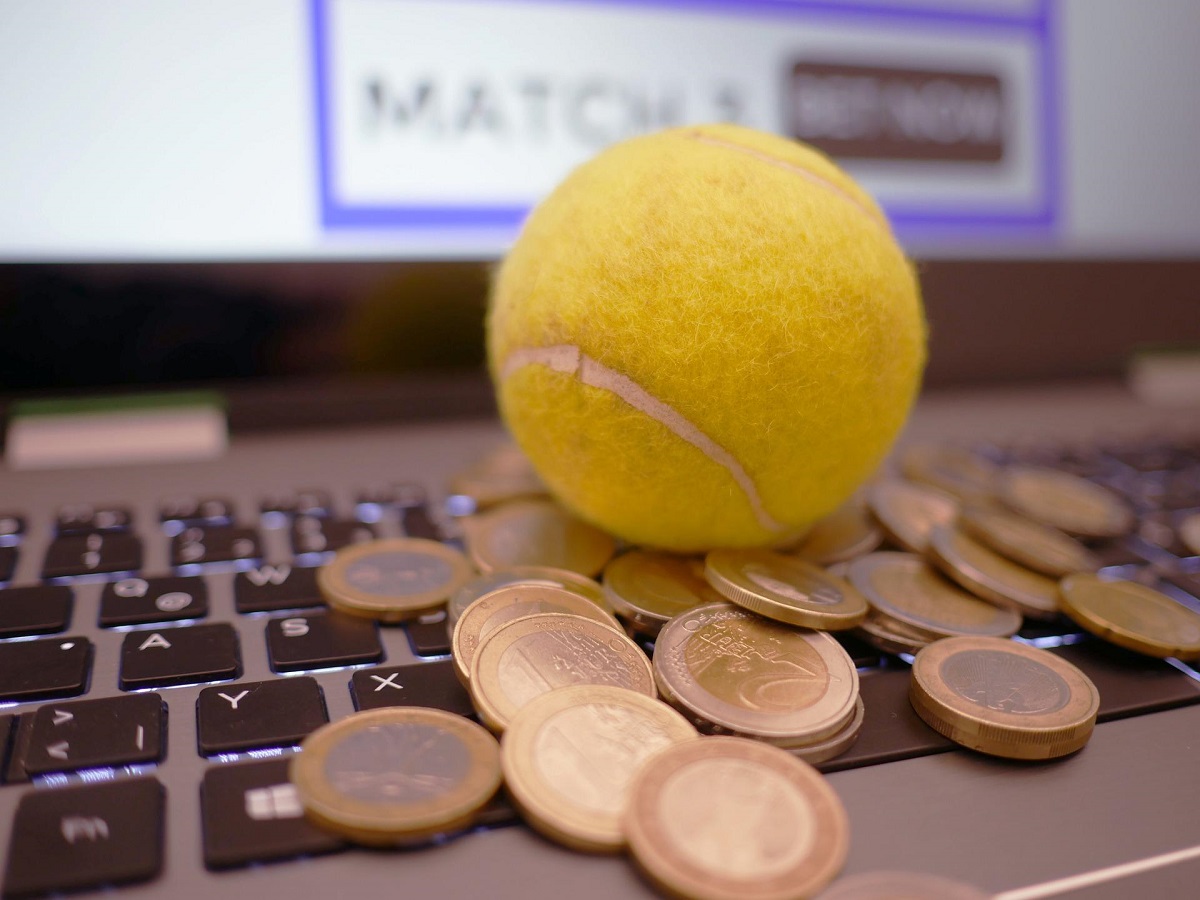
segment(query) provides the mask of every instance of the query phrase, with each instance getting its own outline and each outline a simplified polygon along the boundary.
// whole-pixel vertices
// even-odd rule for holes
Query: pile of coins
[[[1200,617],[1144,585],[1097,578],[1098,558],[1082,541],[1123,535],[1133,524],[1133,514],[1114,494],[1069,474],[1030,467],[999,467],[966,450],[919,446],[900,456],[901,477],[880,479],[787,550],[716,550],[695,558],[625,547],[556,506],[511,450],[457,479],[464,549],[417,539],[381,540],[340,551],[318,578],[331,607],[391,624],[446,609],[455,671],[472,698],[481,725],[435,709],[393,708],[358,714],[314,732],[293,764],[292,777],[313,820],[363,844],[408,844],[465,828],[482,816],[502,781],[515,808],[543,835],[577,851],[614,852],[627,848],[650,881],[672,894],[700,897],[809,896],[837,876],[849,846],[845,812],[823,777],[808,764],[832,759],[855,743],[865,718],[856,666],[834,633],[848,632],[912,662],[911,702],[918,715],[940,734],[976,751],[1017,759],[1046,759],[1078,751],[1092,734],[1100,698],[1080,670],[1044,650],[1009,640],[1027,619],[1050,621],[1067,614],[1081,627],[1121,646],[1158,656],[1200,656]]]

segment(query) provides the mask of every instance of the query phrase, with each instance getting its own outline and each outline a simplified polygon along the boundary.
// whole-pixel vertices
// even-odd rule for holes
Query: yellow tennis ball
[[[901,428],[918,391],[925,358],[926,329],[917,281],[881,210],[863,189],[819,152],[790,140],[736,126],[715,125],[671,130],[614,145],[574,171],[530,216],[495,278],[488,317],[488,359],[504,421],[550,489],[577,515],[630,542],[679,551],[785,543],[842,503],[878,465]]]

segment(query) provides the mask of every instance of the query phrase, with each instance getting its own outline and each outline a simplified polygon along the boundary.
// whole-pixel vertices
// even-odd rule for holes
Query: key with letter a
[[[206,625],[135,631],[125,634],[121,649],[120,686],[123,690],[229,679],[237,677],[241,672],[240,650],[236,633],[229,624]]]

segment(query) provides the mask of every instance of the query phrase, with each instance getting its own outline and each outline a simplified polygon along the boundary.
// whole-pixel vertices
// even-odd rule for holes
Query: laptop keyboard
[[[287,759],[304,736],[330,720],[330,691],[348,694],[354,710],[397,705],[431,706],[473,717],[471,700],[455,675],[444,613],[386,628],[327,609],[316,586],[316,568],[339,548],[380,537],[402,535],[455,542],[454,514],[471,508],[461,496],[435,508],[427,498],[442,486],[406,483],[359,489],[347,515],[324,488],[261,497],[248,511],[216,495],[162,497],[155,516],[138,515],[128,503],[87,504],[91,497],[57,510],[14,509],[0,512],[0,789],[22,792],[12,818],[4,896],[31,896],[163,877],[163,835],[174,815],[196,814],[195,803],[173,810],[177,792],[200,792],[197,853],[210,871],[336,852],[343,842],[306,823],[286,775]],[[995,462],[1052,465],[1102,484],[1126,500],[1139,516],[1135,533],[1092,546],[1104,562],[1103,575],[1143,582],[1200,611],[1200,557],[1181,539],[1179,528],[1200,510],[1200,449],[1155,442],[1102,449],[976,448]],[[1100,722],[1200,702],[1200,674],[1182,662],[1149,658],[1106,644],[1064,619],[1028,623],[1017,638],[1063,656],[1090,677],[1101,692]],[[880,651],[853,634],[836,635],[858,667],[866,716],[859,739],[847,752],[817,767],[828,773],[957,749],[923,723],[908,703],[909,669],[905,658]],[[40,583],[11,583],[30,546],[29,522],[52,522],[53,534],[23,571],[40,572]],[[518,820],[501,795],[485,813],[478,828],[508,827]],[[200,763],[173,770],[181,754]]]

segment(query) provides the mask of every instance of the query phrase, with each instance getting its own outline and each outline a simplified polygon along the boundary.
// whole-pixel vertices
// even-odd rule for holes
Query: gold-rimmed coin
[[[317,581],[320,592],[331,607],[346,613],[387,622],[403,621],[419,617],[442,605],[471,575],[471,565],[461,553],[436,541],[413,538],[380,539],[338,550],[332,561],[318,570]]]
[[[978,597],[999,605],[1014,608],[1024,616],[1041,620],[1051,620],[1058,617],[1060,606],[1057,580],[1035,572],[1009,560],[968,535],[957,526],[940,526],[932,533],[927,558],[954,581]]]
[[[998,467],[989,460],[965,448],[951,445],[934,444],[908,447],[900,456],[900,469],[907,479],[932,487],[949,494],[964,502],[982,504],[990,503],[994,497]]]
[[[514,566],[474,577],[452,594],[447,604],[447,622],[452,626],[471,603],[498,588],[511,584],[546,585],[560,587],[575,592],[606,611],[610,611],[600,585],[594,579],[567,570],[541,566]]]
[[[1075,536],[1090,538],[1117,537],[1128,533],[1135,525],[1135,518],[1129,506],[1109,490],[1070,473],[1037,466],[1011,466],[1006,469],[998,480],[1000,499],[1017,513]]]
[[[678,616],[665,626],[656,641],[653,659],[654,675],[663,696],[703,730],[745,735],[786,747],[816,743],[839,732],[853,719],[858,692],[858,674],[853,662],[838,642],[826,633],[796,629],[765,619],[727,602],[703,605]]]
[[[818,900],[989,900],[990,895],[972,885],[929,874],[893,871],[878,871],[849,876],[839,879],[826,891],[819,895]]]
[[[855,627],[866,617],[868,606],[860,593],[846,582],[805,561],[771,551],[758,549],[712,550],[705,557],[705,577],[715,590],[726,599],[761,616],[796,626],[826,631],[846,630]]]
[[[545,566],[573,571],[590,577],[598,574],[615,552],[616,544],[612,537],[572,516],[555,503],[547,500],[523,500],[504,504],[479,515],[465,518],[463,524],[468,553],[477,567],[486,574],[500,569],[526,565]]]
[[[439,710],[416,707],[393,707],[360,712],[322,727],[305,738],[301,752],[292,758],[288,774],[309,817],[321,826],[362,844],[385,846],[417,843],[468,827],[479,810],[489,801],[501,783],[500,749],[492,734],[461,716]]]
[[[1059,530],[1002,509],[967,508],[960,513],[957,523],[963,531],[992,550],[1017,563],[1041,574],[1057,578],[1077,572],[1094,572],[1099,566],[1099,560],[1080,542]]]
[[[865,720],[865,705],[860,696],[856,701],[854,716],[842,730],[827,738],[810,744],[794,746],[787,748],[793,755],[812,765],[816,765],[835,758],[848,750],[857,740]]]
[[[603,588],[609,604],[619,617],[637,633],[651,637],[656,636],[666,622],[679,613],[704,603],[719,601],[721,597],[704,578],[703,560],[652,551],[636,550],[622,554],[611,561],[603,572]]]
[[[918,653],[913,664],[909,701],[920,717],[943,736],[964,746],[988,754],[1016,759],[1049,759],[1072,753],[1084,746],[1093,732],[1100,699],[1094,684],[1076,666],[1044,650],[998,638],[958,637],[935,642]]]
[[[516,583],[502,586],[481,597],[470,605],[456,623],[451,638],[451,648],[456,672],[464,685],[468,684],[472,661],[478,647],[493,631],[507,623],[526,616],[548,613],[559,613],[579,616],[596,621],[619,632],[622,628],[613,616],[591,601],[570,590],[556,585]]]
[[[895,552],[877,552],[861,558],[850,564],[848,579],[866,598],[872,607],[887,617],[934,639],[959,635],[1010,637],[1020,628],[1022,616],[1014,610],[986,602],[963,590],[940,575],[919,556]]]
[[[638,646],[624,634],[596,621],[566,614],[541,614],[512,621],[495,630],[481,642],[472,661],[469,684],[472,699],[482,722],[496,732],[503,731],[519,709],[533,698],[556,688],[576,684],[612,685],[636,691],[654,699],[657,695],[650,662]]]
[[[652,882],[671,895],[702,900],[775,900],[811,896],[830,882],[843,867],[849,846],[849,821],[842,804],[825,778],[808,764],[779,749],[758,742],[728,737],[713,737],[674,745],[650,758],[635,777],[624,819],[624,830],[635,861]]]
[[[814,524],[806,537],[795,547],[784,552],[823,567],[849,560],[877,549],[883,541],[883,533],[868,513],[861,498],[855,497],[841,506],[830,515]]]
[[[529,460],[519,448],[512,444],[504,444],[494,449],[467,469],[451,478],[449,486],[452,493],[471,497],[478,510],[517,499],[546,496],[548,492]]]
[[[934,527],[954,521],[959,511],[959,503],[954,497],[933,488],[895,479],[879,481],[867,490],[868,508],[890,541],[897,546],[910,552],[925,553],[929,536]]]
[[[1193,513],[1182,520],[1177,527],[1177,535],[1190,553],[1200,556],[1200,513]]]
[[[1159,591],[1131,581],[1105,581],[1092,574],[1074,574],[1060,581],[1063,608],[1067,615],[1086,630],[1116,645],[1158,658],[1176,657],[1186,659],[1200,657],[1200,616]]]
[[[576,685],[553,690],[530,701],[515,714],[503,737],[501,759],[508,795],[530,824],[546,836],[573,849],[613,853],[625,845],[620,819],[627,803],[628,788],[641,764],[653,754],[675,743],[699,738],[695,728],[667,705],[637,692],[612,686]]]

